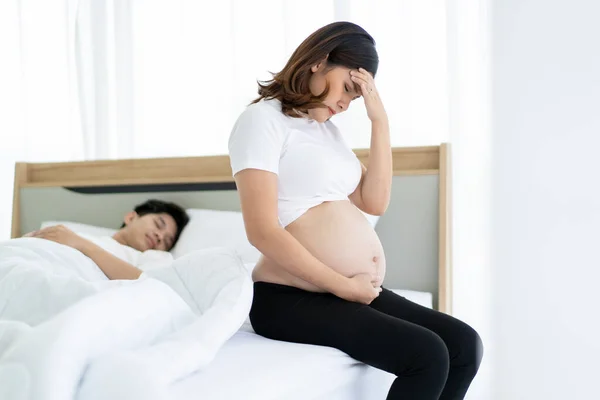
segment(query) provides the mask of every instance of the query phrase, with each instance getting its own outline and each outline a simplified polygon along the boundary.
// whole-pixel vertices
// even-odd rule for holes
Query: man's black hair
[[[137,206],[133,209],[140,217],[149,214],[157,214],[164,213],[169,215],[176,221],[177,229],[172,245],[174,247],[182,231],[189,221],[189,216],[183,208],[174,203],[155,199],[151,199]],[[124,223],[121,228],[125,227]]]

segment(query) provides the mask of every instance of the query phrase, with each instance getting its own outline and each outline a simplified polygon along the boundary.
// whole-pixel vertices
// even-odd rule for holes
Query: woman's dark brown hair
[[[251,103],[256,103],[263,99],[278,99],[282,104],[282,110],[284,114],[294,117],[299,117],[306,113],[309,109],[325,107],[321,102],[327,97],[328,87],[319,96],[313,96],[309,87],[309,81],[312,74],[311,67],[318,64],[326,59],[326,68],[328,69],[338,66],[354,69],[363,68],[375,75],[377,71],[379,62],[374,39],[362,28],[354,23],[346,22],[335,22],[318,29],[302,42],[292,55],[285,66],[279,73],[273,74],[273,79],[265,82],[259,82],[259,97]]]

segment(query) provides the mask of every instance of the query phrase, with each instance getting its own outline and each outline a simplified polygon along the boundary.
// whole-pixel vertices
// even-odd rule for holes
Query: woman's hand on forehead
[[[369,119],[373,122],[382,121],[387,121],[387,115],[378,91],[375,84],[374,79],[372,74],[363,68],[359,68],[358,70],[351,70],[350,73],[352,81],[360,87],[360,93],[364,99]]]

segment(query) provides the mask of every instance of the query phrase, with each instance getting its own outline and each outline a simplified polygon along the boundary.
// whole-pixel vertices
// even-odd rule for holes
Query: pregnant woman
[[[248,239],[263,255],[253,272],[254,296],[250,317],[254,330],[265,337],[278,340],[334,347],[362,362],[397,375],[387,399],[463,399],[480,365],[483,345],[476,331],[466,324],[448,315],[415,304],[382,287],[386,269],[385,255],[377,235],[359,209],[369,214],[382,215],[389,204],[392,175],[392,162],[388,118],[374,82],[378,61],[374,40],[363,28],[349,22],[335,22],[315,31],[297,48],[283,69],[270,80],[259,85],[259,96],[239,117],[230,135],[229,150],[232,169],[239,193]],[[351,101],[363,97],[371,127],[371,141],[368,168],[360,163],[331,119],[349,108]]]

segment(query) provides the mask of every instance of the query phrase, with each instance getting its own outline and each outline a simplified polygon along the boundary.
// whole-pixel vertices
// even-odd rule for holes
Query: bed
[[[15,169],[12,236],[16,237],[40,227],[44,223],[66,221],[94,227],[115,228],[120,225],[120,218],[134,205],[153,198],[176,202],[192,212],[192,222],[202,220],[203,224],[196,224],[193,240],[183,240],[174,251],[176,257],[191,245],[208,247],[222,245],[236,248],[250,270],[258,255],[245,241],[239,203],[227,156],[198,157],[54,163],[17,163]],[[255,334],[247,321],[242,327],[221,349],[209,367],[171,385],[172,399],[185,400],[196,398],[218,399],[384,399],[394,376],[356,362],[336,349],[271,341]],[[450,161],[448,143],[438,146],[393,148],[394,173],[391,203],[385,215],[373,222],[385,250],[388,268],[385,286],[416,302],[451,314],[451,246]],[[368,149],[359,149],[354,151],[364,164],[368,164]]]

